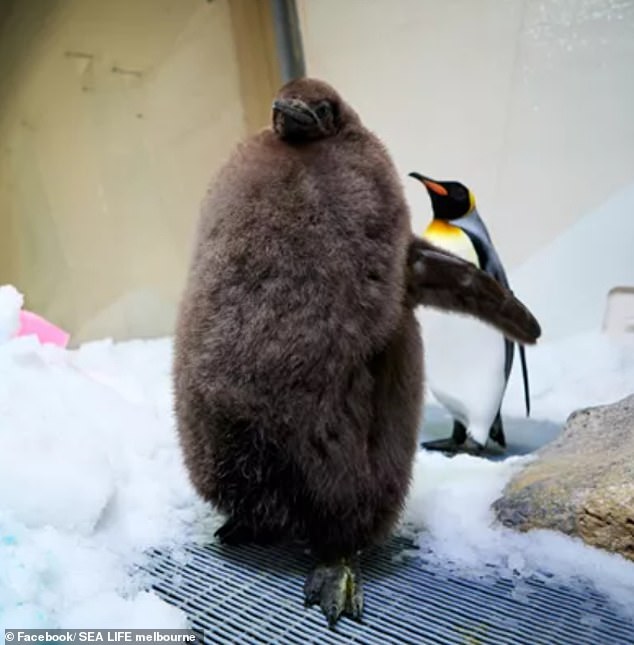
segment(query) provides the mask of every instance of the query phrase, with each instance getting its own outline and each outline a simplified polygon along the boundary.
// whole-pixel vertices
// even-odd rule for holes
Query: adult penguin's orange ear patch
[[[429,190],[441,196],[447,196],[448,192],[446,188],[440,184],[426,178],[423,182],[427,188]]]
[[[407,270],[407,290],[410,306],[423,305],[444,310],[473,316],[495,327],[508,338],[522,344],[534,344],[541,334],[541,329],[539,323],[529,310],[507,289],[486,273],[468,262],[419,238],[414,238],[409,246]]]

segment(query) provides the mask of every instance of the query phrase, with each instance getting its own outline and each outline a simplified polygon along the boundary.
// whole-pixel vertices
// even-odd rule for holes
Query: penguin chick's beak
[[[448,191],[442,185],[427,177],[415,172],[412,172],[408,175],[422,182],[426,186],[427,190],[441,196],[448,196]]]
[[[273,102],[273,111],[281,112],[284,116],[290,119],[300,126],[310,126],[318,123],[319,119],[313,110],[303,101],[299,99],[278,99]]]

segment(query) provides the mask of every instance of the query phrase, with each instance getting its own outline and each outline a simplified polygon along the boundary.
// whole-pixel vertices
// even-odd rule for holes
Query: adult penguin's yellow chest
[[[433,219],[424,233],[424,238],[437,246],[453,253],[458,256],[479,266],[478,258],[472,242],[466,233],[461,229],[446,221]]]

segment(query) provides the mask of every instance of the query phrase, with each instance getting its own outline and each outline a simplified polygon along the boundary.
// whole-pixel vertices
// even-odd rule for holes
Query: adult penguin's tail
[[[519,351],[522,373],[524,388],[524,392],[526,412],[526,416],[529,417],[530,415],[530,393],[529,386],[528,373],[525,349],[523,345],[519,345]]]

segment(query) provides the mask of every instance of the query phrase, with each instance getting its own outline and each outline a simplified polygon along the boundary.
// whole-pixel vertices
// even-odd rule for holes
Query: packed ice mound
[[[166,627],[182,627],[184,616],[152,594],[142,590],[141,581],[131,574],[131,567],[142,559],[142,550],[150,546],[167,545],[197,538],[197,531],[204,531],[208,512],[193,491],[183,465],[172,418],[170,383],[171,345],[169,340],[115,344],[109,341],[86,344],[77,351],[67,351],[53,345],[41,345],[35,336],[12,338],[23,299],[12,287],[1,287],[0,296],[0,532],[0,627],[147,626],[147,618]]]
[[[17,331],[19,327],[19,316],[21,308],[23,304],[23,296],[11,285],[0,286],[0,344],[8,341]]]

